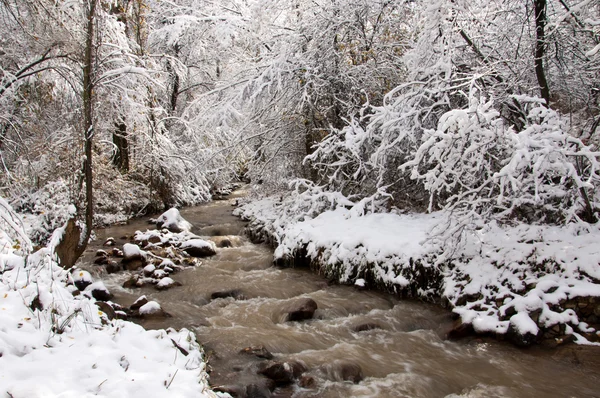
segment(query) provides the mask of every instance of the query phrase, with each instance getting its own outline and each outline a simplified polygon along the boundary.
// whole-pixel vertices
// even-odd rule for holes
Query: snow
[[[149,302],[140,307],[139,312],[140,314],[145,315],[150,315],[158,312],[162,309],[159,303],[155,301],[149,301]]]
[[[69,284],[73,280],[92,281],[88,272],[77,270],[71,275],[54,261],[55,256],[51,249],[45,248],[27,256],[18,252],[14,241],[0,228],[0,259],[2,266],[0,273],[0,355],[1,359],[0,390],[12,397],[141,397],[214,397],[227,395],[213,393],[208,386],[206,368],[202,350],[192,333],[185,329],[147,330],[131,322],[116,319],[110,321],[96,305],[94,299],[86,295],[73,296],[71,292],[75,289]],[[150,301],[143,310],[150,313],[158,304]],[[97,282],[87,288],[104,288],[103,282]],[[174,342],[190,353],[186,356],[175,346]]]
[[[87,282],[92,283],[93,279],[91,275],[88,271],[82,270],[75,270],[75,272],[73,272],[72,277],[74,282]]]
[[[538,333],[539,329],[535,322],[529,317],[528,313],[524,311],[512,316],[510,319],[510,323],[520,334],[524,335],[528,333],[535,335]]]

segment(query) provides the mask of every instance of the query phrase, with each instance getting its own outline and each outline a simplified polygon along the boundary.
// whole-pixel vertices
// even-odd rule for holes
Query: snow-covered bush
[[[13,200],[13,204],[17,211],[23,214],[29,236],[34,243],[40,245],[45,245],[51,237],[53,231],[65,224],[67,220],[75,214],[76,210],[72,203],[71,194],[66,183],[62,178],[48,183],[38,190],[34,190],[30,193]]]
[[[583,220],[594,223],[597,206],[595,199],[600,155],[569,134],[569,126],[556,112],[543,106],[539,99],[521,97],[517,98],[529,111],[522,131],[516,131],[502,120],[492,101],[485,101],[472,91],[468,108],[449,111],[440,118],[437,128],[425,131],[422,142],[413,159],[402,166],[412,170],[412,178],[422,180],[430,195],[429,211],[442,207],[448,214],[447,222],[441,225],[438,238],[459,241],[464,228],[483,228],[490,220],[507,221],[524,221],[530,223],[560,223]]]

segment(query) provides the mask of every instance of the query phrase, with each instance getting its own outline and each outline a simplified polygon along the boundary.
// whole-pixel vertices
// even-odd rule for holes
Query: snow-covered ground
[[[8,205],[3,201],[4,207],[0,223],[0,390],[13,398],[36,397],[210,397],[223,396],[209,390],[203,353],[193,334],[187,330],[146,330],[130,321],[110,320],[99,308],[87,290],[75,295],[74,277],[54,262],[51,247],[42,249],[33,254],[27,254],[29,245],[14,214],[7,212]]]
[[[418,290],[421,295],[433,294],[448,301],[464,323],[472,325],[475,331],[502,334],[513,331],[522,336],[541,337],[542,332],[556,328],[556,339],[563,335],[573,335],[577,343],[589,343],[582,334],[597,340],[599,334],[585,322],[577,311],[587,306],[585,317],[598,323],[600,316],[600,289],[600,230],[598,226],[578,227],[535,226],[522,224],[510,227],[502,227],[494,223],[481,230],[469,233],[462,246],[452,253],[452,260],[436,264],[445,247],[428,239],[430,232],[444,217],[442,213],[401,215],[392,213],[358,215],[343,207],[326,211],[314,217],[290,217],[285,199],[267,198],[249,203],[236,210],[237,214],[251,221],[250,227],[268,236],[276,245],[276,258],[291,258],[300,249],[306,250],[306,255],[321,264],[342,283],[365,284],[363,277],[367,272],[393,292],[396,285],[399,290],[413,283],[411,276],[417,262],[428,268],[433,267],[442,281],[436,292]],[[580,304],[572,305],[574,300],[582,300]]]

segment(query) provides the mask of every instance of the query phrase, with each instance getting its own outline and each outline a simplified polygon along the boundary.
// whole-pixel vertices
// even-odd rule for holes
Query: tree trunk
[[[546,15],[547,0],[534,0],[535,8],[536,39],[535,52],[535,71],[542,98],[546,101],[546,106],[549,106],[550,102],[550,91],[546,77],[543,62],[545,54],[545,49],[546,45],[545,40],[545,27],[547,22]]]
[[[127,131],[127,127],[125,123],[121,121],[122,122],[115,122],[115,131],[113,131],[113,142],[115,146],[115,153],[112,159],[113,165],[119,169],[123,173],[129,172],[129,153]]]
[[[85,214],[85,226],[83,231],[74,224],[73,220],[71,227],[67,229],[61,243],[66,245],[71,253],[67,256],[60,258],[62,267],[71,267],[84,251],[90,238],[93,224],[93,198],[92,149],[94,132],[93,109],[93,91],[94,87],[93,76],[94,48],[95,40],[95,18],[96,8],[98,0],[88,0],[84,5],[86,8],[86,37],[84,54],[83,77],[83,90],[82,97],[83,103],[84,135],[85,158],[83,166],[83,170],[85,185],[85,199],[86,203]]]

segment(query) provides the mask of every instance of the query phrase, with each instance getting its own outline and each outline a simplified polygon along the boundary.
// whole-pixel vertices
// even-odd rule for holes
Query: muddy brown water
[[[268,246],[252,244],[243,236],[244,222],[232,215],[232,201],[245,193],[238,191],[228,199],[182,210],[182,215],[194,225],[194,233],[203,236],[228,236],[234,247],[219,249],[216,256],[202,260],[202,265],[172,275],[182,286],[159,292],[153,288],[127,289],[120,287],[129,274],[125,272],[111,275],[99,274],[120,304],[129,305],[143,293],[160,304],[174,317],[141,321],[146,328],[186,327],[194,331],[207,352],[213,386],[226,385],[242,389],[244,385],[262,385],[266,381],[255,373],[261,359],[238,353],[245,347],[262,345],[279,360],[304,362],[315,384],[304,389],[296,385],[275,390],[271,396],[287,397],[600,397],[600,347],[569,346],[552,350],[539,347],[523,350],[498,341],[475,338],[449,342],[444,336],[451,326],[450,312],[434,305],[413,301],[402,301],[393,296],[346,286],[328,285],[325,280],[305,269],[277,268],[272,265],[272,251]],[[90,247],[84,261],[89,261],[108,236],[113,236],[121,246],[126,240],[120,237],[153,227],[144,220],[135,220],[126,225],[97,230],[97,239]],[[319,304],[314,319],[300,322],[283,322],[283,309],[296,298],[313,298]],[[340,380],[335,364],[341,362],[359,365],[365,378],[358,383]],[[210,299],[212,292],[240,289],[245,299]],[[358,332],[353,331],[355,326],[372,322],[382,328]],[[269,396],[268,390],[259,389],[252,396]],[[99,267],[83,264],[89,270],[98,271]]]

